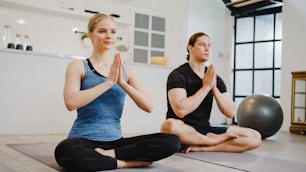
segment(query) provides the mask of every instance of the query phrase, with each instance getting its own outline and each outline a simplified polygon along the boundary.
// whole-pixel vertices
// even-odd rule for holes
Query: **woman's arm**
[[[71,111],[84,106],[91,102],[110,88],[115,84],[114,78],[116,79],[116,77],[110,77],[111,79],[96,86],[92,88],[85,90],[80,90],[81,84],[81,80],[83,79],[85,71],[84,70],[84,66],[82,61],[80,60],[72,60],[68,65],[66,71],[64,89],[64,100],[66,107],[69,111]],[[117,76],[118,74],[120,72],[117,72]],[[111,67],[114,68],[116,67]]]
[[[142,84],[141,83],[139,78],[137,74],[134,70],[134,69],[128,66],[124,65],[124,67],[127,77],[127,81],[124,81],[121,76],[119,77],[118,82],[118,83],[126,92],[136,104],[138,107],[147,112],[152,112],[153,108],[153,103],[149,95]]]

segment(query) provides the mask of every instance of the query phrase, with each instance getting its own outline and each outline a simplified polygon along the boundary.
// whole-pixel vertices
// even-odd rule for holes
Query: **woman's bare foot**
[[[143,167],[150,166],[152,163],[153,162],[137,161],[129,161],[117,160],[117,168],[126,168],[139,167]],[[101,154],[101,155],[108,156],[114,158],[115,158],[115,153],[113,149],[109,150],[105,150],[100,148],[95,148],[95,151]]]
[[[117,167],[118,169],[125,168],[145,167],[150,166],[152,163],[153,162],[137,161],[127,161],[117,160]]]
[[[95,151],[105,156],[109,156],[110,157],[115,158],[115,153],[113,149],[109,150],[105,150],[100,148],[95,148]]]

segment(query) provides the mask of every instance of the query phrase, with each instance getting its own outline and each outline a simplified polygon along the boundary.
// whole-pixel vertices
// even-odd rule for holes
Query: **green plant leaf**
[[[88,37],[87,33],[83,33],[81,37],[82,41],[83,40],[86,38],[88,38]]]

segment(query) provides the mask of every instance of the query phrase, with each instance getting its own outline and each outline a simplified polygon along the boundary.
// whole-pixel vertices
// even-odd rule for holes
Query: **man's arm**
[[[235,113],[235,104],[231,98],[229,93],[227,92],[221,93],[217,87],[216,86],[212,89],[212,93],[217,103],[219,109],[226,117],[230,118],[234,117]]]
[[[215,87],[216,83],[216,75],[213,66],[209,66],[202,80],[202,87],[194,94],[188,97],[187,98],[187,93],[185,89],[181,88],[174,88],[169,90],[168,92],[168,96],[170,104],[174,112],[179,118],[183,118],[187,115],[194,111],[197,107],[198,108],[201,103],[208,94],[211,89]]]
[[[183,118],[187,115],[194,111],[200,104],[206,96],[210,90],[209,88],[203,87],[197,91],[194,95],[187,97],[187,94],[185,89],[181,88],[174,88],[168,91],[168,96],[170,104],[174,112],[179,118]]]

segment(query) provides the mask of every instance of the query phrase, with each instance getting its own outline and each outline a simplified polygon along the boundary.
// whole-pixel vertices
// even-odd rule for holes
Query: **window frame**
[[[169,46],[167,33],[169,32],[167,26],[169,21],[167,13],[161,11],[157,11],[145,9],[138,9],[133,12],[134,18],[134,22],[135,22],[136,14],[148,15],[149,17],[149,28],[147,29],[139,28],[135,27],[134,23],[133,36],[133,41],[132,39],[133,48],[131,53],[132,55],[132,61],[133,63],[146,64],[151,64],[151,59],[152,55],[151,54],[152,52],[157,54],[158,56],[165,57],[167,56],[167,47]],[[145,32],[148,33],[148,46],[145,46],[135,45],[135,32],[137,32],[137,31],[141,32]],[[153,30],[152,21],[154,17],[161,18],[165,20],[164,23],[164,31],[157,30]],[[153,47],[152,44],[152,35],[154,35],[155,34],[160,35],[164,37],[163,44],[163,48],[157,47]],[[144,61],[139,62],[139,60],[135,59],[135,49],[141,50],[145,50],[147,53],[147,57],[142,60]]]
[[[234,37],[233,60],[233,83],[232,87],[233,91],[233,99],[236,104],[237,107],[239,107],[240,102],[245,98],[250,95],[255,94],[255,73],[259,71],[271,71],[272,73],[271,89],[271,94],[270,96],[274,98],[280,100],[280,95],[275,94],[275,87],[276,72],[281,72],[281,66],[276,66],[275,61],[275,55],[276,55],[275,51],[276,43],[278,42],[282,43],[282,38],[278,39],[276,39],[276,18],[278,14],[282,15],[281,11],[277,11],[275,12],[270,12],[268,13],[251,16],[235,16],[234,19]],[[262,16],[265,15],[270,15],[272,14],[273,16],[273,38],[268,40],[255,40],[256,38],[256,17]],[[255,46],[260,44],[261,43],[270,43],[268,42],[272,42],[273,49],[272,52],[272,66],[270,67],[262,67],[256,68],[255,65]],[[237,41],[237,21],[242,18],[246,18],[244,17],[253,17],[253,30],[252,41],[238,42]],[[237,68],[237,46],[242,45],[249,45],[251,44],[252,46],[252,67],[241,68]],[[237,74],[240,72],[245,72],[248,71],[252,72],[252,79],[251,77],[252,83],[252,88],[251,94],[242,94],[240,95],[236,94],[237,80]],[[238,124],[237,123],[235,116],[232,120],[233,125],[234,124]]]

